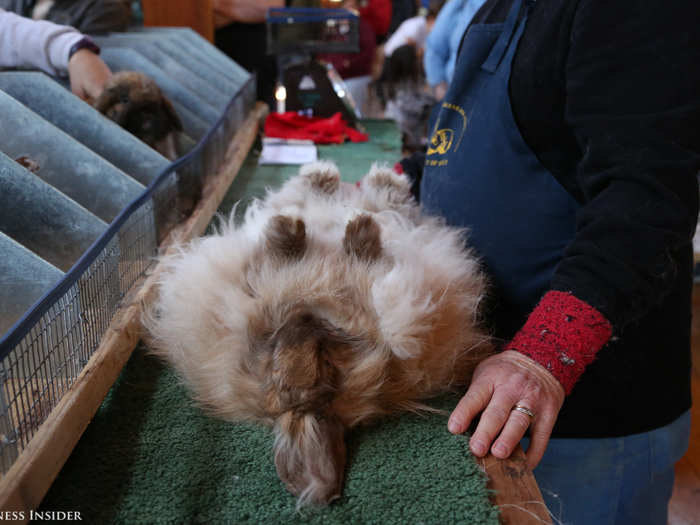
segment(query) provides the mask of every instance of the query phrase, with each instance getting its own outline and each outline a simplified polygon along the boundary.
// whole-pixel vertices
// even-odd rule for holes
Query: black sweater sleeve
[[[700,33],[697,28],[700,12],[696,2],[648,2],[644,0],[620,0],[611,3],[598,0],[580,0],[572,21],[568,52],[563,73],[565,86],[564,121],[576,140],[580,154],[574,168],[575,185],[580,189],[582,205],[577,218],[577,233],[556,272],[552,285],[554,289],[571,292],[603,313],[617,329],[641,317],[670,290],[678,272],[679,251],[690,249],[698,212],[698,189],[697,176],[700,160]]]

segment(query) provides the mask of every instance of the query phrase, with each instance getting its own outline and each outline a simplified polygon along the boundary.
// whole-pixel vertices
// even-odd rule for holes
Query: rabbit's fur
[[[302,167],[300,174],[249,206],[240,226],[229,220],[218,234],[195,240],[163,260],[166,270],[159,284],[159,298],[143,319],[154,350],[175,367],[200,403],[219,417],[232,421],[253,420],[274,428],[275,463],[281,480],[302,502],[326,503],[340,495],[345,465],[345,430],[391,412],[428,409],[421,401],[467,382],[474,367],[491,349],[490,339],[478,326],[478,308],[486,287],[478,262],[465,246],[463,232],[443,225],[438,219],[424,215],[411,196],[407,179],[375,165],[358,187],[342,184],[335,164],[320,162]]]
[[[181,121],[169,99],[164,95],[158,85],[147,75],[134,71],[122,71],[112,75],[93,105],[100,112],[170,160],[179,157],[177,135],[183,129]]]

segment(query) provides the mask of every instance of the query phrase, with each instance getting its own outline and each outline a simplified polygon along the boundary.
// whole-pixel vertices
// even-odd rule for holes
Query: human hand
[[[213,9],[215,16],[215,22],[218,27],[228,22],[257,23],[265,22],[268,9],[272,8],[285,6],[284,0],[213,0]]]
[[[444,82],[444,81],[434,86],[433,90],[433,94],[437,101],[441,101],[445,96],[447,91],[448,86],[447,82]]]
[[[68,63],[68,71],[70,82],[72,92],[83,100],[90,101],[97,98],[103,90],[105,84],[111,75],[110,69],[98,55],[87,49],[80,49],[72,55]]]
[[[483,410],[479,423],[470,440],[470,447],[474,455],[482,457],[491,449],[493,456],[504,459],[509,456],[529,427],[531,436],[530,446],[527,452],[527,465],[533,470],[543,456],[556,419],[565,397],[564,389],[554,376],[534,360],[513,350],[507,350],[486,359],[476,367],[470,387],[452,412],[448,424],[449,431],[457,435],[466,431],[474,417]],[[517,405],[526,408],[534,414],[533,418],[513,408]]]

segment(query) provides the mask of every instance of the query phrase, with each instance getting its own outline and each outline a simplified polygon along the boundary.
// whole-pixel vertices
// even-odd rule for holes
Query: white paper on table
[[[303,140],[270,138],[263,138],[263,148],[259,160],[259,164],[303,164],[316,161],[318,157],[316,145],[310,140]]]

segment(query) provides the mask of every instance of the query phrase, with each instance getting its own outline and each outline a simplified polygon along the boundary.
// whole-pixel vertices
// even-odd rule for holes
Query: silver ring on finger
[[[531,420],[535,420],[535,415],[531,410],[524,406],[520,405],[515,405],[512,410],[520,412],[527,415]]]

